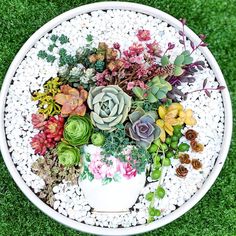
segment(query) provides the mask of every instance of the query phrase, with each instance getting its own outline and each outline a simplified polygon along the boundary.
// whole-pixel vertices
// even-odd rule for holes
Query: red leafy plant
[[[50,149],[55,147],[57,142],[60,141],[63,135],[64,127],[64,119],[61,115],[57,116],[53,116],[51,117],[46,121],[42,116],[42,114],[32,114],[32,122],[34,127],[40,130],[41,130],[41,132],[37,134],[32,138],[31,143],[30,143],[35,152],[35,154],[45,155],[47,149]]]

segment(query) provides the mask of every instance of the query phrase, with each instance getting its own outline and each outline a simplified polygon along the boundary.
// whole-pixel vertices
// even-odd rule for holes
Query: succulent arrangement
[[[175,45],[170,42],[165,50],[161,49],[158,42],[152,40],[149,31],[144,29],[137,32],[137,40],[126,50],[122,50],[119,42],[109,46],[104,42],[100,42],[98,46],[94,45],[92,35],[87,36],[87,45],[78,49],[75,55],[69,55],[63,45],[70,42],[65,35],[54,35],[51,39],[52,43],[46,51],[40,51],[38,57],[46,60],[50,63],[59,63],[58,77],[49,79],[43,87],[43,92],[35,91],[32,95],[32,99],[38,102],[38,113],[32,115],[32,125],[40,132],[31,139],[31,145],[37,155],[42,156],[31,168],[43,178],[50,179],[49,187],[57,176],[61,180],[60,170],[64,172],[72,170],[74,176],[91,181],[94,179],[101,180],[104,185],[124,178],[128,180],[145,171],[152,182],[159,181],[156,190],[147,194],[146,198],[150,203],[148,210],[149,214],[149,222],[155,220],[162,212],[154,207],[154,200],[163,198],[166,190],[160,185],[164,168],[170,166],[173,158],[180,159],[180,164],[176,170],[176,175],[184,179],[189,170],[182,164],[191,164],[196,171],[202,167],[201,163],[196,159],[191,159],[186,152],[191,148],[195,153],[204,151],[204,146],[197,141],[197,133],[191,128],[185,134],[182,129],[186,126],[193,127],[197,121],[194,117],[194,111],[183,106],[181,102],[191,92],[183,93],[179,87],[183,82],[194,83],[194,73],[204,67],[204,63],[199,61],[194,62],[192,54],[198,47],[207,45],[202,41],[197,47],[191,42],[192,52],[187,51],[185,45],[185,34],[183,30],[178,33],[184,38],[181,42],[184,46],[183,50],[171,63],[170,56]],[[192,92],[204,91],[208,97],[212,90],[223,90],[223,85],[216,88],[206,88],[207,79],[203,83],[203,88]],[[59,57],[54,57],[52,53],[53,49],[58,46],[59,41],[61,45],[58,49]],[[202,40],[206,39],[202,35]]]

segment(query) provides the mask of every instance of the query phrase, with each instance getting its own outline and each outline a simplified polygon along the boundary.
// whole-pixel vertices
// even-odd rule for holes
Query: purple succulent
[[[129,121],[126,125],[126,130],[128,134],[132,139],[136,141],[137,145],[138,145],[144,148],[148,148],[154,140],[158,138],[160,135],[161,130],[160,129],[155,123],[156,118],[157,120],[157,115],[155,112],[151,112],[145,113],[145,112],[142,108],[137,108],[134,112],[129,115],[130,123]]]

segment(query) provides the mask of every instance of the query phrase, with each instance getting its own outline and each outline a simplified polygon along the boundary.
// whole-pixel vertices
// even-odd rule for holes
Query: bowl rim
[[[71,19],[78,15],[98,10],[129,10],[159,18],[177,29],[181,29],[181,24],[177,19],[166,13],[155,8],[140,4],[125,2],[107,2],[94,3],[77,7],[62,14],[54,18],[40,28],[26,41],[17,54],[11,64],[7,72],[1,89],[0,100],[0,134],[2,134],[2,138],[0,140],[0,147],[4,161],[11,175],[15,182],[28,199],[38,208],[48,216],[62,224],[79,231],[101,235],[130,235],[144,233],[161,227],[173,221],[191,209],[207,192],[214,183],[222,168],[226,158],[230,146],[232,133],[232,110],[231,101],[228,89],[222,73],[215,59],[208,48],[202,48],[200,49],[214,73],[219,83],[227,88],[222,91],[223,102],[225,113],[225,126],[223,140],[219,155],[213,168],[203,185],[190,199],[177,209],[166,216],[152,223],[126,228],[105,228],[83,224],[62,215],[38,198],[35,194],[26,184],[17,170],[10,155],[7,144],[4,125],[4,116],[5,104],[9,86],[17,68],[22,61],[29,50],[33,47],[36,42],[48,32],[59,25],[63,22]],[[191,30],[186,26],[186,36],[196,43],[200,41],[199,37]]]

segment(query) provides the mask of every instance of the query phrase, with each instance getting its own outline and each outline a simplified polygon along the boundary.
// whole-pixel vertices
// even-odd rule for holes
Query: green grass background
[[[189,27],[197,33],[206,33],[208,36],[207,41],[210,45],[209,47],[219,64],[222,70],[230,90],[234,111],[236,108],[236,84],[235,80],[236,72],[236,0],[191,0],[154,0],[150,1],[146,0],[139,0],[138,3],[146,4],[164,11],[172,15],[177,18],[183,17],[187,18]],[[187,236],[189,235],[222,236],[232,236],[236,235],[236,160],[235,156],[236,150],[236,137],[234,134],[229,154],[223,169],[220,175],[212,188],[198,204],[186,214],[175,221],[161,228],[144,235]],[[65,0],[0,0],[0,87],[2,83],[7,70],[15,55],[24,43],[37,29],[56,16],[66,11],[84,4],[91,3],[93,1]],[[0,236],[49,235],[87,235],[68,228],[59,224],[45,215],[30,202],[29,202],[16,185],[10,175],[0,155]]]

